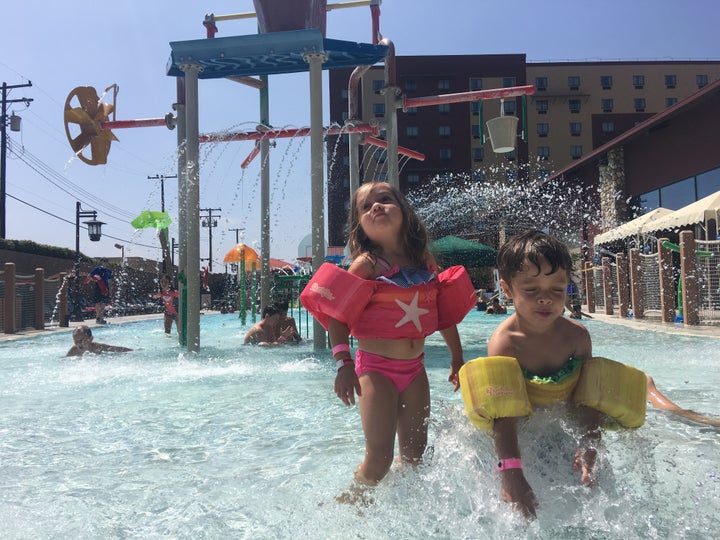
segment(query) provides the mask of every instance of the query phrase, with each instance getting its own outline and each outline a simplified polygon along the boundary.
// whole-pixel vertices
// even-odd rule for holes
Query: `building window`
[[[470,90],[482,90],[483,87],[482,78],[471,78],[470,81]]]
[[[600,79],[601,88],[606,90],[612,88],[613,81],[613,77],[608,75],[604,76],[601,76]]]
[[[450,104],[446,103],[443,103],[438,105],[438,110],[440,114],[449,114],[450,110]]]
[[[646,107],[646,102],[645,98],[635,98],[634,101],[634,107],[636,112],[644,112]]]
[[[405,90],[408,91],[416,91],[417,87],[417,84],[415,79],[407,79],[405,82]]]
[[[579,90],[580,84],[580,77],[578,76],[569,76],[568,79],[568,86],[570,90]]]
[[[667,89],[672,89],[676,88],[677,80],[677,79],[676,75],[665,75],[664,80],[665,78],[665,85]]]
[[[540,160],[545,160],[549,159],[550,155],[550,147],[548,146],[538,146],[537,149],[537,155]]]
[[[503,87],[507,88],[508,87],[512,87],[516,86],[516,77],[503,77]]]
[[[480,128],[481,127],[477,124],[472,124],[471,129],[472,137],[475,139],[479,139],[481,135]]]
[[[438,82],[438,89],[441,90],[449,90],[450,88],[450,81],[447,79],[440,79]]]
[[[610,121],[606,121],[608,122],[602,122],[602,132],[605,133],[612,133],[615,131],[614,126],[614,122]]]
[[[385,171],[381,171],[383,172],[378,172],[375,176],[374,180],[377,181],[383,182],[387,182],[387,172]]]
[[[579,122],[571,122],[570,125],[570,132],[571,136],[575,136],[576,137],[581,135],[582,128],[582,124]]]
[[[342,161],[344,167],[348,167],[349,165],[349,156],[343,156]]]
[[[346,100],[348,99],[348,90],[346,89],[342,89],[341,92],[341,99]]]
[[[516,103],[514,99],[512,99],[508,101],[507,100],[503,102],[503,106],[504,114],[509,115],[515,115],[516,111]]]
[[[418,184],[420,180],[420,178],[419,174],[415,173],[409,173],[407,176],[407,180],[408,184]]]
[[[571,113],[576,114],[580,112],[581,106],[581,101],[577,99],[570,99],[569,102],[569,109]]]
[[[344,110],[341,115],[343,121],[347,120],[349,116],[349,114],[347,110]]]
[[[537,100],[536,103],[536,110],[538,114],[547,114],[548,110],[548,101],[546,100]]]
[[[637,89],[643,89],[645,84],[645,76],[643,75],[633,75],[632,79],[634,88]]]
[[[405,110],[406,114],[412,115],[415,115],[417,112],[417,107],[409,107]]]
[[[382,80],[374,80],[372,81],[372,85],[373,91],[377,94],[379,94],[384,85],[384,81]]]
[[[373,112],[375,117],[383,117],[385,114],[385,104],[383,103],[374,103],[373,106]]]
[[[343,180],[343,186],[344,188],[348,188],[349,187],[350,181],[349,177],[344,177]]]
[[[671,97],[665,99],[665,105],[666,107],[670,107],[676,104],[678,100],[676,99],[678,98]]]
[[[478,101],[473,101],[475,102],[471,102],[471,111],[473,116],[477,116],[479,114],[480,106],[480,102]]]
[[[484,148],[480,147],[477,147],[472,149],[472,158],[474,162],[482,162],[484,158]]]
[[[419,128],[416,126],[409,126],[407,127],[406,128],[406,135],[410,138],[417,138],[417,137],[419,133]]]
[[[696,75],[696,83],[698,88],[702,88],[708,84],[708,76],[704,74],[700,74]]]
[[[449,137],[451,134],[451,127],[448,125],[442,125],[438,127],[439,135],[442,137]]]
[[[547,123],[538,123],[537,126],[537,133],[539,137],[547,137],[549,132],[549,124]]]
[[[609,98],[607,99],[602,99],[601,105],[602,111],[608,113],[613,111],[613,105],[614,107],[613,99]]]
[[[544,91],[547,90],[548,84],[548,78],[546,77],[536,77],[535,80],[535,86],[536,90],[540,91]]]
[[[578,159],[583,156],[582,155],[582,146],[580,145],[571,145],[570,150],[571,158],[574,160]]]
[[[446,148],[442,149],[441,148],[439,154],[441,160],[450,160],[452,156],[451,150]]]
[[[387,159],[387,149],[383,149],[379,151],[375,151],[374,154],[376,161],[380,164],[384,163]]]

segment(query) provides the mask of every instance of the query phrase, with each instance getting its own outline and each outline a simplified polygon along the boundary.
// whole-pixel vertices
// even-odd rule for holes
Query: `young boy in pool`
[[[105,352],[124,352],[133,351],[130,348],[94,342],[94,338],[91,329],[86,325],[81,325],[74,329],[72,336],[74,344],[69,350],[66,356],[80,356],[86,353],[92,353],[99,354]]]
[[[528,231],[510,239],[499,249],[497,263],[501,286],[507,298],[512,299],[515,311],[499,325],[488,342],[488,356],[503,356],[516,358],[527,379],[530,373],[542,377],[551,376],[569,364],[578,367],[581,362],[592,357],[592,347],[590,335],[584,326],[563,316],[567,287],[573,263],[566,246],[558,240],[539,231]],[[524,477],[519,461],[521,453],[518,444],[516,428],[517,417],[495,418],[493,433],[497,455],[500,462],[503,500],[513,503],[526,517],[535,516],[537,504],[534,493]],[[586,430],[573,461],[573,469],[581,472],[581,482],[588,487],[595,483],[596,446],[600,438],[601,412],[587,407],[581,407],[581,420]]]
[[[488,409],[478,408],[480,419],[469,413],[470,420],[479,427],[492,427],[504,500],[511,503],[526,517],[536,516],[537,501],[532,489],[524,477],[517,435],[517,418],[531,413],[531,406],[567,401],[576,405],[584,431],[572,463],[572,469],[581,473],[581,484],[590,487],[596,483],[595,465],[602,424],[609,415],[626,427],[639,427],[644,421],[646,399],[659,409],[672,411],[695,421],[712,425],[712,420],[677,406],[658,391],[651,378],[639,370],[605,359],[593,358],[591,338],[586,328],[580,323],[563,316],[572,263],[568,248],[558,239],[536,230],[530,230],[509,239],[499,250],[497,260],[500,282],[506,296],[512,300],[516,311],[499,325],[488,342],[488,357],[469,361],[460,376],[467,413],[469,403],[481,402]],[[476,361],[486,362],[490,368],[479,368],[477,377],[466,369]],[[500,413],[488,421],[487,410],[496,410]],[[492,371],[499,366],[504,378],[497,378]],[[517,370],[517,375],[508,375],[508,365]],[[518,411],[516,415],[502,414],[506,410]],[[496,407],[508,395],[510,401]],[[488,393],[488,398],[477,397],[479,393]]]

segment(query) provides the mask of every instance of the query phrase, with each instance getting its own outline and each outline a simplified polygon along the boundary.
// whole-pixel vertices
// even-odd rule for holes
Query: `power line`
[[[23,200],[8,193],[7,196],[17,201],[43,213],[49,216],[72,225],[74,226],[75,223],[54,214],[36,206]],[[161,248],[157,246],[143,244],[133,241],[116,237],[103,232],[103,236],[106,237],[124,242],[134,246],[144,247],[152,249],[160,250]],[[86,229],[88,227],[81,227]]]

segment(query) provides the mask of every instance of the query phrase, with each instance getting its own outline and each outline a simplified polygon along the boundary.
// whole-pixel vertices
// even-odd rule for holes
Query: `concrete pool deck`
[[[711,326],[707,325],[697,326],[686,326],[681,323],[665,323],[655,320],[641,320],[622,318],[616,315],[606,315],[602,313],[595,313],[590,316],[595,320],[610,324],[615,324],[641,331],[661,332],[671,334],[703,337],[720,339],[720,326]],[[107,325],[98,325],[93,318],[82,322],[70,322],[68,327],[47,327],[43,330],[24,329],[12,334],[0,333],[0,342],[12,341],[39,335],[57,332],[69,332],[81,324],[85,324],[92,328],[103,327]],[[162,313],[125,316],[109,318],[109,324],[119,324],[136,321],[157,319],[161,321],[163,317]],[[212,310],[203,310],[201,314],[217,313]]]

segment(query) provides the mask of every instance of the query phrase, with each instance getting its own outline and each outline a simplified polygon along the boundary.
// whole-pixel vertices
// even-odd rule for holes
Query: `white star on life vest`
[[[396,324],[394,328],[398,328],[409,322],[413,322],[417,331],[422,332],[422,326],[420,322],[420,316],[430,313],[428,309],[421,308],[418,306],[419,292],[416,292],[410,304],[407,304],[398,299],[394,299],[398,306],[402,308],[405,314]]]

